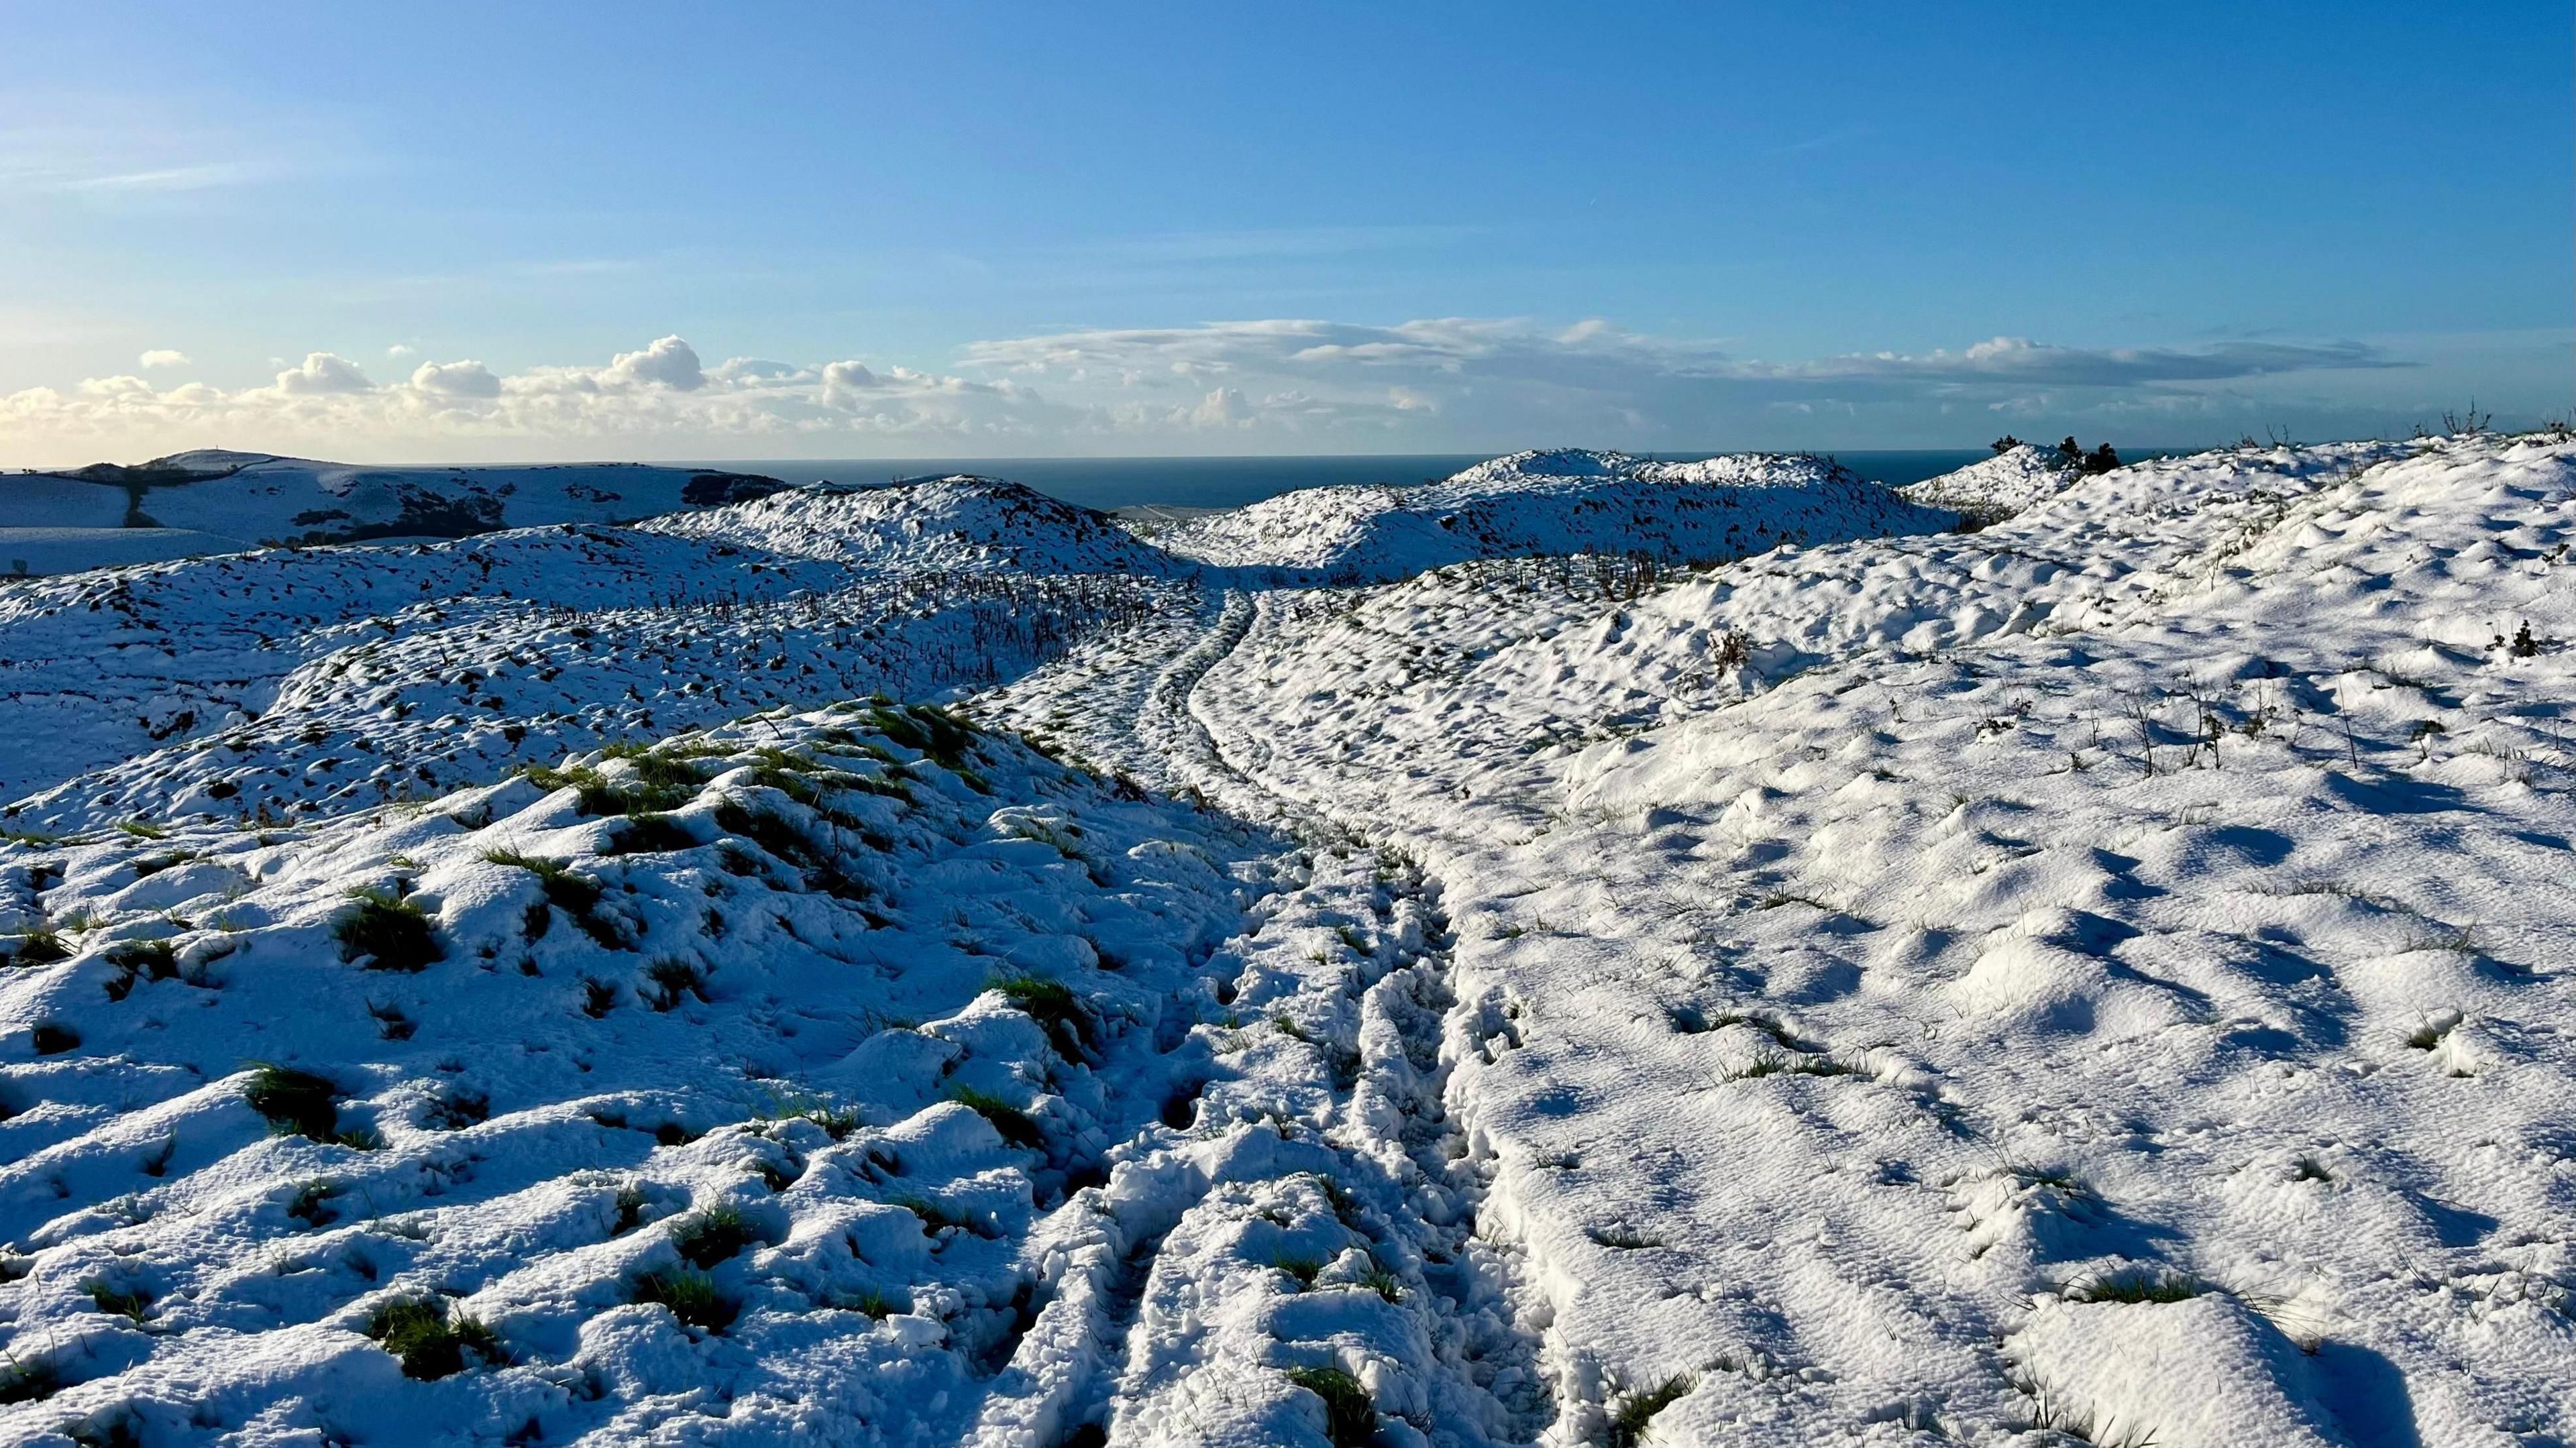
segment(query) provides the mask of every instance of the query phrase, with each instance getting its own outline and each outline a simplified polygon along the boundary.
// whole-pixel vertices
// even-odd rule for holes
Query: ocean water
[[[1439,480],[1492,455],[1403,455],[1282,457],[1120,458],[976,458],[839,460],[736,460],[698,465],[762,474],[801,484],[828,481],[851,485],[881,484],[904,478],[965,472],[1013,480],[1069,502],[1104,509],[1150,504],[1210,508],[1237,507],[1301,488],[1361,484],[1409,485]],[[1899,486],[1948,472],[1991,455],[1986,449],[1929,451],[1855,451],[1832,454],[1863,478]],[[1651,454],[1670,460],[1695,460],[1721,455],[1713,451]]]

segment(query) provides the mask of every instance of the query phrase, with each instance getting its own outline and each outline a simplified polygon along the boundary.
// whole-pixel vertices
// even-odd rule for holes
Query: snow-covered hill
[[[1107,514],[1071,505],[1008,481],[960,475],[862,491],[799,490],[729,507],[653,519],[645,528],[677,536],[719,539],[785,556],[828,559],[887,572],[1014,570],[1042,574],[1132,573],[1163,574],[1189,571],[1190,566],[1145,543]]]
[[[2576,1440],[2576,802],[2563,716],[2576,681],[2576,442],[2468,437],[2172,458],[2040,487],[1999,457],[1903,503],[1792,459],[1668,467],[1604,455],[1522,455],[1377,505],[1312,494],[1171,554],[1008,485],[958,478],[889,493],[780,495],[644,525],[515,531],[432,547],[259,552],[0,589],[0,698],[18,802],[0,874],[0,1442],[1335,1444],[2475,1445]],[[1581,550],[1723,560],[1657,571],[1517,554]],[[1949,526],[1982,500],[2019,510],[1971,535]]]
[[[1955,512],[1980,525],[2007,518],[2058,494],[2086,475],[2079,465],[2059,451],[2021,442],[1992,458],[1897,490],[1910,500],[1923,506]]]
[[[1101,518],[1004,483],[950,479],[852,495],[809,489],[636,526],[528,528],[435,545],[274,550],[21,582],[0,592],[0,729],[18,743],[0,758],[0,792],[34,797],[8,811],[12,825],[58,831],[199,810],[254,818],[430,794],[598,741],[884,691],[917,698],[1009,676],[1051,656],[1084,630],[1186,602],[1186,588],[1147,576],[1184,571]]]
[[[131,467],[103,464],[65,474],[0,474],[0,529],[39,527],[166,528],[272,544],[459,537],[510,528],[572,523],[613,523],[681,510],[745,501],[787,488],[776,479],[708,470],[631,464],[464,467],[375,467],[338,464],[260,454],[206,450],[178,454]]]
[[[1437,484],[1405,488],[1375,486],[1307,489],[1156,532],[1155,541],[1171,551],[1218,565],[1338,582],[1386,581],[1436,567],[1483,558],[1593,552],[1649,554],[1662,563],[1711,562],[1762,552],[1783,543],[1807,544],[1939,527],[1951,521],[1817,458],[1737,455],[1692,463],[1656,463],[1609,452],[1548,451],[1517,454],[1478,465]]]

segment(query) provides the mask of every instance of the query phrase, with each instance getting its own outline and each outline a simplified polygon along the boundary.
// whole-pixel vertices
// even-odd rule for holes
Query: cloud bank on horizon
[[[314,351],[263,385],[232,387],[123,374],[0,395],[0,463],[47,467],[213,446],[352,459],[921,455],[1438,451],[1571,439],[1635,446],[1799,445],[1822,424],[1847,437],[1942,420],[1941,432],[1964,436],[2041,420],[2152,441],[2218,436],[2281,414],[2281,399],[2245,392],[2245,385],[2300,373],[2390,371],[2415,365],[2362,342],[2231,341],[2195,349],[2069,347],[2001,335],[1954,352],[1862,354],[1773,363],[1592,321],[1557,329],[1521,319],[1438,318],[1381,326],[1294,318],[1062,333],[971,343],[948,373],[853,359],[798,363],[737,356],[710,365],[689,341],[672,334],[598,364],[539,365],[505,373],[472,358],[409,362],[409,347],[392,348],[390,376],[333,351]],[[185,354],[161,348],[141,355],[146,371],[191,365]]]

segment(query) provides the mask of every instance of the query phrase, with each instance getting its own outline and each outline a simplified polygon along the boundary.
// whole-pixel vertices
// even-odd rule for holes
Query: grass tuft
[[[497,1365],[507,1361],[496,1335],[482,1322],[469,1316],[451,1314],[446,1303],[435,1300],[391,1303],[375,1311],[366,1333],[401,1361],[404,1376],[420,1380],[437,1380],[465,1369],[469,1352],[484,1364]]]
[[[2197,1280],[2186,1274],[2140,1267],[2103,1275],[2075,1287],[2067,1294],[2072,1301],[2088,1303],[2170,1303],[2188,1300],[2199,1295],[2203,1289]]]
[[[638,992],[656,1012],[667,1012],[676,1008],[686,997],[695,996],[702,1004],[708,1001],[706,972],[696,964],[676,956],[658,958],[648,966],[645,975],[654,987],[650,992]]]
[[[1683,1373],[1668,1379],[1653,1389],[1631,1394],[1611,1416],[1608,1439],[1613,1448],[1633,1448],[1642,1443],[1652,1419],[1666,1408],[1691,1392],[1696,1384],[1695,1374]]]
[[[1084,1060],[1096,1042],[1096,1027],[1090,1012],[1067,985],[1054,979],[1023,973],[996,979],[991,988],[1000,991],[1012,1005],[1045,1027],[1061,1053],[1074,1060]]]
[[[1283,1253],[1273,1255],[1270,1265],[1296,1282],[1301,1290],[1312,1287],[1324,1264],[1320,1259]]]
[[[747,1246],[761,1239],[738,1208],[730,1204],[719,1204],[678,1224],[670,1236],[676,1251],[696,1268],[706,1270],[737,1255]]]
[[[1337,1448],[1365,1448],[1374,1441],[1377,1430],[1376,1412],[1370,1396],[1353,1375],[1339,1367],[1300,1367],[1287,1370],[1286,1375],[1291,1383],[1316,1395],[1325,1405],[1327,1438]]]
[[[738,1316],[739,1306],[725,1297],[706,1273],[680,1269],[669,1269],[639,1276],[628,1283],[628,1300],[633,1303],[663,1305],[682,1324],[717,1334],[723,1333]]]
[[[630,816],[612,831],[606,853],[616,855],[685,851],[697,847],[699,842],[692,831],[674,816],[667,813],[649,813]]]
[[[343,961],[367,960],[366,969],[417,972],[444,958],[444,952],[419,905],[381,891],[367,890],[352,892],[357,908],[333,926]]]
[[[1001,1097],[960,1085],[949,1092],[949,1099],[971,1108],[988,1121],[1007,1144],[1026,1149],[1044,1151],[1046,1144],[1044,1133],[1034,1118]]]
[[[913,1213],[922,1222],[925,1235],[934,1235],[943,1230],[953,1228],[971,1231],[974,1225],[973,1218],[930,1199],[917,1195],[891,1199],[888,1204],[900,1207]]]
[[[123,1000],[140,978],[158,981],[178,978],[180,973],[174,949],[168,940],[147,940],[121,943],[104,952],[104,959],[120,973],[105,983],[105,990],[111,1000]]]
[[[139,1326],[144,1325],[152,1299],[149,1293],[139,1288],[128,1291],[119,1291],[102,1278],[91,1278],[80,1282],[80,1288],[102,1312],[124,1318]]]
[[[1357,1285],[1373,1291],[1389,1304],[1401,1304],[1406,1296],[1406,1289],[1398,1276],[1382,1267],[1375,1267],[1357,1279]]]
[[[64,1384],[59,1371],[49,1360],[21,1361],[10,1355],[8,1361],[0,1366],[0,1405],[41,1401],[58,1393]]]
[[[69,959],[72,953],[59,932],[48,928],[34,928],[26,931],[17,937],[15,947],[9,954],[10,963],[20,966],[32,966]]]
[[[820,858],[809,840],[793,822],[771,811],[753,809],[733,800],[726,800],[715,808],[714,817],[719,828],[752,841],[778,859],[800,867],[816,863]]]
[[[247,1103],[269,1123],[273,1135],[300,1135],[315,1141],[330,1141],[337,1126],[337,1099],[340,1093],[333,1082],[312,1073],[266,1063],[254,1063],[254,1070],[242,1093]]]
[[[306,1224],[308,1228],[320,1228],[337,1219],[338,1212],[327,1204],[341,1193],[342,1188],[336,1183],[326,1179],[315,1179],[304,1184],[285,1208],[287,1215]]]

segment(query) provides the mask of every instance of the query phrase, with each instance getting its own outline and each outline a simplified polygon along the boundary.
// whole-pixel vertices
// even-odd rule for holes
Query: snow
[[[503,529],[568,523],[609,524],[668,513],[687,507],[718,506],[786,488],[777,480],[698,469],[636,464],[590,464],[474,467],[370,467],[216,450],[197,450],[122,469],[110,464],[63,474],[0,473],[0,529],[66,526],[171,530],[161,537],[166,556],[178,556],[174,544],[192,531],[212,538],[187,546],[190,553],[234,551],[244,545],[230,540],[311,544],[397,537],[457,537]],[[133,561],[130,554],[108,549],[85,564],[94,567]]]
[[[1939,525],[1947,520],[1821,460],[1807,457],[1733,456],[1692,463],[1656,463],[1612,453],[1556,451],[1522,453],[1480,464],[1439,483],[1417,487],[1363,486],[1301,490],[1230,512],[1176,523],[1155,533],[1155,541],[1176,553],[1222,565],[1347,582],[1391,579],[1470,559],[1589,552],[1644,552],[1664,562],[1714,561],[1766,550],[1783,542],[1814,543]]]
[[[29,527],[0,528],[0,569],[12,576],[47,575],[237,551],[248,547],[243,541],[185,529],[131,529],[116,527]]]
[[[10,1442],[459,1442],[1332,1443],[1337,1395],[1386,1443],[2473,1444],[2576,1438],[2576,995],[2569,749],[2576,444],[2545,436],[2232,450],[2077,476],[2008,453],[1898,499],[1798,458],[1665,466],[1609,454],[1518,454],[1421,490],[1322,490],[1138,535],[992,479],[781,495],[625,526],[526,529],[426,547],[276,550],[17,583],[0,592],[10,842],[0,860],[0,1214]],[[387,1306],[425,1303],[489,1329],[419,1378],[367,1334]],[[330,1121],[279,1135],[245,1095],[259,1061],[326,1079]]]
[[[1926,507],[1950,510],[1981,524],[2006,519],[2057,495],[2084,476],[2082,469],[2059,451],[2019,442],[1993,458],[1897,490],[1911,501]]]

